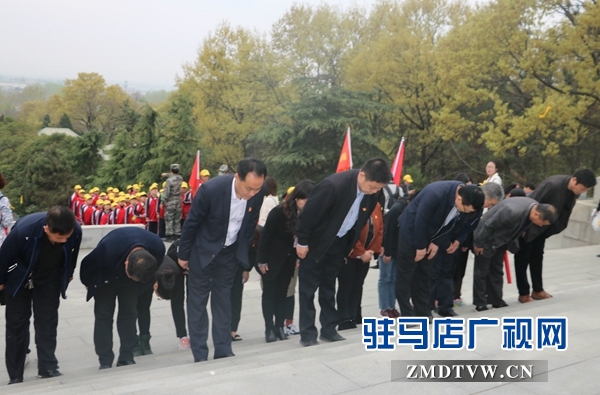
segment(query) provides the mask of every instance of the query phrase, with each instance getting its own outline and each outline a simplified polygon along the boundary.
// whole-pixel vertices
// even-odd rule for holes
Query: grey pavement
[[[93,344],[93,301],[85,303],[85,289],[76,276],[68,291],[68,299],[61,301],[57,352],[62,378],[38,379],[34,344],[30,362],[25,368],[25,383],[3,387],[8,380],[3,357],[0,363],[0,393],[5,394],[194,394],[245,394],[282,393],[287,395],[300,394],[387,394],[401,391],[405,394],[600,394],[600,317],[598,306],[600,293],[600,245],[546,251],[544,274],[545,289],[555,298],[526,304],[518,303],[516,286],[505,284],[504,295],[509,307],[479,313],[469,304],[455,309],[463,318],[497,317],[568,316],[568,349],[564,351],[549,349],[529,351],[505,351],[501,349],[502,333],[500,328],[482,328],[477,331],[477,347],[474,351],[460,350],[431,350],[419,353],[404,345],[391,352],[365,350],[360,329],[342,331],[345,341],[304,348],[299,345],[299,336],[269,344],[265,343],[260,301],[261,291],[258,275],[253,271],[244,291],[243,308],[239,332],[244,340],[233,344],[235,357],[193,364],[192,352],[179,350],[168,301],[154,299],[152,304],[151,345],[155,354],[136,358],[136,365],[99,371]],[[483,383],[432,383],[391,381],[391,360],[425,360],[426,359],[463,360],[517,360],[540,359],[549,361],[548,383],[505,382]],[[362,305],[364,316],[378,317],[377,289],[378,271],[371,269],[366,280]],[[471,303],[472,258],[463,285],[464,301]],[[5,321],[3,313],[0,322],[0,344],[5,345]],[[118,352],[118,335],[114,329],[115,348]]]

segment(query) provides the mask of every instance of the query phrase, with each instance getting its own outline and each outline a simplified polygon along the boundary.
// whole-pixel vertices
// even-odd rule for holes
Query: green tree
[[[91,131],[96,129],[108,135],[108,142],[112,142],[116,128],[116,121],[120,114],[120,110],[124,103],[128,98],[127,94],[117,85],[108,86],[102,76],[96,73],[79,73],[77,79],[66,79],[63,91],[63,98],[66,112],[75,123],[75,128],[79,131]]]
[[[141,172],[139,178],[148,181],[156,180],[157,175],[161,174],[169,168],[170,164],[177,163],[180,165],[180,174],[187,180],[195,158],[196,151],[200,148],[200,135],[195,126],[195,121],[193,113],[194,109],[193,102],[188,98],[180,94],[176,94],[171,102],[171,106],[166,116],[165,125],[162,126],[158,132],[158,141],[156,146],[151,149],[152,158],[146,163]],[[202,149],[202,157],[204,162],[210,162],[210,151],[206,149]]]
[[[68,128],[72,130],[73,128],[71,121],[69,117],[66,113],[63,113],[62,117],[60,118],[58,126],[61,128]]]
[[[210,149],[213,153],[214,162],[211,166],[223,163],[233,164],[251,153],[247,138],[255,130],[266,123],[279,108],[277,99],[278,77],[275,73],[269,48],[264,39],[242,28],[233,29],[228,24],[223,24],[202,43],[197,59],[193,64],[184,66],[184,77],[180,82],[180,92],[193,99],[197,126],[202,136],[201,147]]]
[[[42,122],[42,126],[40,127],[44,128],[48,127],[50,125],[51,121],[49,114],[45,114]]]
[[[155,175],[152,179],[139,179],[140,175],[148,162],[152,157],[152,151],[158,143],[156,130],[158,114],[148,104],[141,108],[137,122],[133,125],[133,129],[130,132],[126,127],[122,127],[115,137],[112,149],[107,153],[110,157],[108,161],[103,162],[96,179],[96,184],[107,185],[126,185],[133,182],[140,181],[144,183],[155,181],[160,175],[160,173]]]
[[[372,122],[365,116],[360,116],[367,110],[373,110],[374,103],[368,95],[353,92],[337,87],[333,88],[307,92],[299,102],[290,104],[290,108],[277,116],[274,122],[259,130],[252,138],[262,152],[270,171],[278,180],[281,185],[293,185],[300,180],[306,178],[318,181],[330,174],[335,172],[346,130],[351,127],[353,160],[357,168],[368,158],[376,156],[385,156],[377,147]],[[314,86],[312,82],[306,82],[310,87]]]
[[[65,204],[72,186],[82,181],[76,174],[72,166],[73,161],[68,154],[73,151],[77,139],[60,134],[56,134],[49,136],[41,136],[22,145],[9,177],[11,183],[7,187],[7,192],[19,214],[26,214],[39,211],[44,211],[54,205]],[[21,195],[24,199],[23,205],[15,205]]]

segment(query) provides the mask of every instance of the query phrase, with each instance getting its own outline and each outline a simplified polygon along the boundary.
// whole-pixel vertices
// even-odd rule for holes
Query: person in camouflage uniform
[[[167,180],[164,189],[163,195],[165,207],[165,236],[167,240],[175,240],[179,238],[181,234],[181,220],[182,210],[181,187],[183,180],[179,172],[179,164],[172,164],[170,168],[170,176]]]

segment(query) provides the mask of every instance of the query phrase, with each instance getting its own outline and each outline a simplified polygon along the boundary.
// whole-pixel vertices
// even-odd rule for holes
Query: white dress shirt
[[[234,177],[232,184],[232,188],[229,219],[225,244],[225,246],[229,246],[236,242],[238,235],[245,213],[247,204],[247,200],[242,198],[238,199],[236,195],[235,187],[235,183],[236,179]]]

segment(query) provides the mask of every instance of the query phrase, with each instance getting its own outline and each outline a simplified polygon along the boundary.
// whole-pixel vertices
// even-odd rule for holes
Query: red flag
[[[350,128],[348,128],[341,152],[336,172],[337,173],[352,169],[353,164],[352,161],[351,145],[350,134]]]
[[[508,251],[505,251],[504,260],[505,268],[507,279],[507,283],[510,284],[512,283],[512,279],[511,275],[510,264],[508,253]]]
[[[198,149],[197,153],[192,169],[188,185],[189,185],[190,191],[192,192],[192,196],[195,196],[197,190],[201,183],[200,176],[200,152]]]
[[[391,172],[393,176],[393,180],[396,185],[400,184],[402,172],[404,155],[405,143],[404,136],[400,143],[399,149],[391,169]]]

